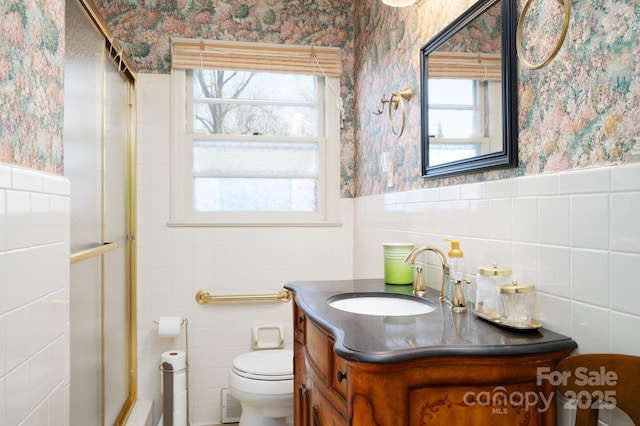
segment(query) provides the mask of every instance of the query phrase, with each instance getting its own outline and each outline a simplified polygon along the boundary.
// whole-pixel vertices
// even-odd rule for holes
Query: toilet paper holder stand
[[[185,325],[185,352],[186,356],[185,367],[182,369],[175,370],[171,368],[165,369],[162,363],[162,361],[158,367],[163,375],[163,382],[164,380],[164,374],[173,374],[178,373],[184,371],[186,376],[186,386],[187,390],[186,399],[186,407],[187,425],[191,424],[190,420],[189,407],[189,376],[188,372],[189,368],[189,354],[188,331],[188,320],[186,317],[181,319],[180,324],[180,328]],[[159,321],[154,320],[153,323],[159,326]]]
[[[187,355],[187,358],[186,367],[188,370],[188,355],[189,349],[188,351],[189,346],[188,339],[188,320],[185,316],[185,318],[181,318],[180,324],[180,328],[185,327],[185,351]],[[159,325],[159,321],[154,320],[153,323],[157,325]],[[160,364],[160,368],[162,371],[162,367]],[[175,372],[177,370],[171,370]],[[178,337],[180,336],[175,336]]]

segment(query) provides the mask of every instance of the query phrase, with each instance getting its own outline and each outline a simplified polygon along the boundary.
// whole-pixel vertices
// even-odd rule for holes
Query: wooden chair
[[[557,388],[564,396],[575,400],[576,408],[576,417],[575,426],[598,426],[598,410],[599,404],[612,403],[627,414],[636,425],[640,425],[640,357],[616,354],[584,354],[567,358],[558,363],[557,370],[558,376],[554,376],[554,381],[561,381]],[[565,379],[559,380],[560,376]]]

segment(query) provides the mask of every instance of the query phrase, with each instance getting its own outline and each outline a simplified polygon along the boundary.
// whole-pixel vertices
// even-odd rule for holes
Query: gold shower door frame
[[[127,355],[128,371],[123,373],[128,375],[128,394],[113,425],[121,426],[125,424],[135,404],[137,397],[137,331],[136,240],[136,146],[135,75],[126,58],[122,56],[122,50],[113,39],[109,30],[91,0],[78,0],[95,27],[105,40],[105,56],[128,82],[128,109],[127,113],[128,131],[126,145],[127,164],[125,165],[127,177],[126,187],[126,226],[128,230],[123,242],[104,241],[105,193],[107,186],[104,180],[106,163],[102,163],[102,192],[103,242],[93,247],[73,253],[70,257],[71,265],[100,256],[103,283],[102,296],[102,372],[102,383],[103,389],[107,380],[105,362],[106,353],[105,348],[108,342],[105,342],[105,310],[110,307],[105,305],[105,254],[122,249],[126,250],[126,273],[128,277],[128,298],[127,315],[129,319],[127,333],[128,340]],[[108,118],[103,104],[102,156],[105,158]],[[105,414],[109,408],[105,388],[102,392],[102,423],[105,424]],[[103,87],[103,101],[107,98],[106,81]]]

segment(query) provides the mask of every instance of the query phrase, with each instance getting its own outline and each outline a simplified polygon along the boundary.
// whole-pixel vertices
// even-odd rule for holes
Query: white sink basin
[[[352,293],[335,296],[326,301],[333,308],[344,311],[359,314],[381,316],[408,316],[424,314],[431,312],[435,310],[435,306],[431,301],[403,295],[391,293]]]

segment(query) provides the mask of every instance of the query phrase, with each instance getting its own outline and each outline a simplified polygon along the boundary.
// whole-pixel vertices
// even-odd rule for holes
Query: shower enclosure
[[[82,0],[66,1],[65,24],[65,71],[64,174],[71,181],[70,353],[70,425],[117,425],[123,423],[135,398],[135,264],[133,175],[134,154],[133,133],[134,77],[119,57],[114,61],[114,52],[93,6]]]

